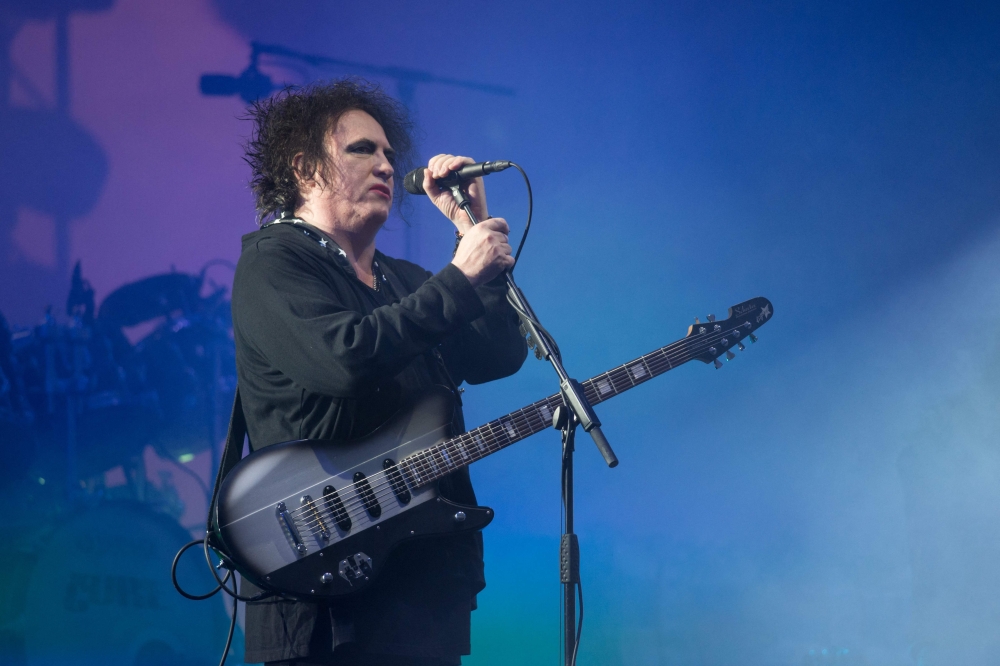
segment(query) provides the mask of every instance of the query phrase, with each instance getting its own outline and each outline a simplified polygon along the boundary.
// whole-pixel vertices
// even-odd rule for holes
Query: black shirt
[[[360,282],[336,243],[308,224],[281,222],[245,236],[234,282],[232,304],[238,378],[252,448],[298,439],[352,440],[371,432],[422,389],[436,383],[454,389],[463,382],[480,383],[515,373],[526,357],[526,346],[501,279],[475,289],[451,263],[434,276],[415,264],[376,253],[373,268],[380,284],[378,291]],[[427,539],[402,545],[393,554],[376,586],[361,597],[332,605],[273,600],[248,606],[246,628],[247,662],[309,657],[324,648],[316,645],[315,636],[329,636],[330,630],[316,623],[330,623],[333,645],[352,640],[367,652],[445,658],[469,653],[469,615],[477,592],[484,586],[480,533]],[[440,494],[458,502],[477,503],[467,470],[460,470],[440,482]],[[456,412],[455,432],[464,430],[460,407]]]

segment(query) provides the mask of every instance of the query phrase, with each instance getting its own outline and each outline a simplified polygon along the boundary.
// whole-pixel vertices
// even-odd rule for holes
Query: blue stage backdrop
[[[597,408],[622,464],[609,471],[587,437],[577,440],[577,506],[586,610],[579,664],[985,666],[1000,661],[1000,25],[998,5],[955,2],[668,2],[342,3],[289,0],[64,1],[4,3],[1,116],[0,308],[15,331],[37,325],[49,304],[60,321],[76,261],[100,300],[125,283],[172,271],[194,274],[214,258],[236,262],[240,236],[256,228],[241,144],[250,131],[241,98],[201,95],[198,77],[209,72],[237,75],[248,66],[252,40],[374,67],[403,67],[513,91],[405,81],[358,66],[308,67],[265,55],[259,69],[280,84],[364,73],[407,102],[418,124],[422,159],[440,152],[518,161],[532,178],[535,222],[515,275],[581,381],[682,337],[692,322],[754,296],[769,297],[776,311],[754,344],[720,369],[693,362]],[[551,430],[477,464],[472,472],[480,500],[497,511],[485,534],[488,586],[480,596],[468,665],[553,664],[559,659],[559,437]],[[224,604],[174,599],[162,561],[169,551],[132,578],[157,586],[179,627],[190,619],[200,644],[109,632],[86,644],[94,663],[138,663],[174,649],[195,663],[214,663],[226,637]],[[75,663],[74,645],[31,594],[48,592],[67,623],[75,612],[51,584],[14,585],[0,593],[0,644],[26,664],[49,663],[43,635],[50,631],[67,663]],[[378,238],[381,249],[438,271],[451,257],[454,229],[422,198],[411,197]],[[475,426],[556,391],[550,367],[530,359],[516,376],[466,391],[466,421]],[[187,531],[203,527],[205,500],[192,476],[145,450],[151,486],[177,494],[170,510]],[[509,170],[487,180],[490,210],[521,233],[527,208],[521,178]],[[86,497],[90,505],[50,516],[46,535],[93,524],[95,539],[113,538],[99,518],[121,506]],[[202,449],[175,461],[210,482],[210,456]],[[129,469],[110,458],[102,493],[124,484]],[[145,507],[141,524],[162,536],[177,526]],[[221,263],[210,270],[213,282],[227,287],[232,273]],[[53,564],[70,566],[77,545],[71,538]],[[116,568],[81,554],[110,581]],[[33,541],[11,555],[18,563],[40,546]],[[4,492],[8,508],[18,508],[13,479]],[[133,604],[112,617],[148,612]],[[21,520],[0,527],[16,536]]]

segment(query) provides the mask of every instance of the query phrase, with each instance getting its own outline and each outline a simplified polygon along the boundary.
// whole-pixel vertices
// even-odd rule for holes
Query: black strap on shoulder
[[[211,539],[214,532],[218,497],[223,480],[242,458],[244,440],[247,435],[247,426],[242,404],[241,396],[237,385],[232,412],[225,445],[216,478],[208,513],[207,531]]]

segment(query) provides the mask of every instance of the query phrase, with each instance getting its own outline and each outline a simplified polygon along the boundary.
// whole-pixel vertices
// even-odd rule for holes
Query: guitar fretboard
[[[399,465],[412,486],[418,487],[436,480],[453,471],[501,450],[517,442],[552,426],[552,417],[555,409],[563,403],[562,394],[555,394],[460,435],[413,454],[401,460]],[[677,341],[592,378],[582,383],[586,398],[592,405],[600,403],[704,354],[717,351],[716,346],[726,350],[754,328],[749,322],[733,322],[727,319],[726,326],[709,324],[700,328],[700,332]]]

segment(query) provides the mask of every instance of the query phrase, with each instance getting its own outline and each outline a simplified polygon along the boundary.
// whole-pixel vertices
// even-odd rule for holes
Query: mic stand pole
[[[562,440],[562,456],[561,485],[564,519],[564,526],[560,544],[560,580],[562,584],[563,600],[562,630],[563,636],[563,662],[565,666],[574,666],[578,649],[577,625],[582,629],[582,588],[580,592],[580,621],[578,625],[576,619],[576,592],[581,582],[579,568],[580,562],[578,538],[574,531],[573,458],[576,428],[579,423],[575,416],[570,413],[565,406],[558,406],[553,415],[553,427],[561,430]]]
[[[564,609],[563,628],[566,666],[573,666],[576,655],[576,619],[574,591],[579,584],[579,550],[577,537],[573,532],[573,473],[572,460],[576,426],[580,425],[589,433],[608,466],[612,468],[618,465],[618,460],[601,429],[601,424],[578,382],[568,376],[561,362],[561,358],[548,334],[542,329],[534,312],[508,270],[504,272],[509,299],[521,320],[522,329],[534,344],[536,356],[549,361],[558,376],[564,403],[553,415],[553,426],[562,430],[563,450],[562,482],[565,513],[565,531],[561,537],[560,558],[560,576],[564,592]],[[456,184],[448,187],[456,203],[467,214],[473,225],[480,223],[472,210],[471,203],[460,185]]]

